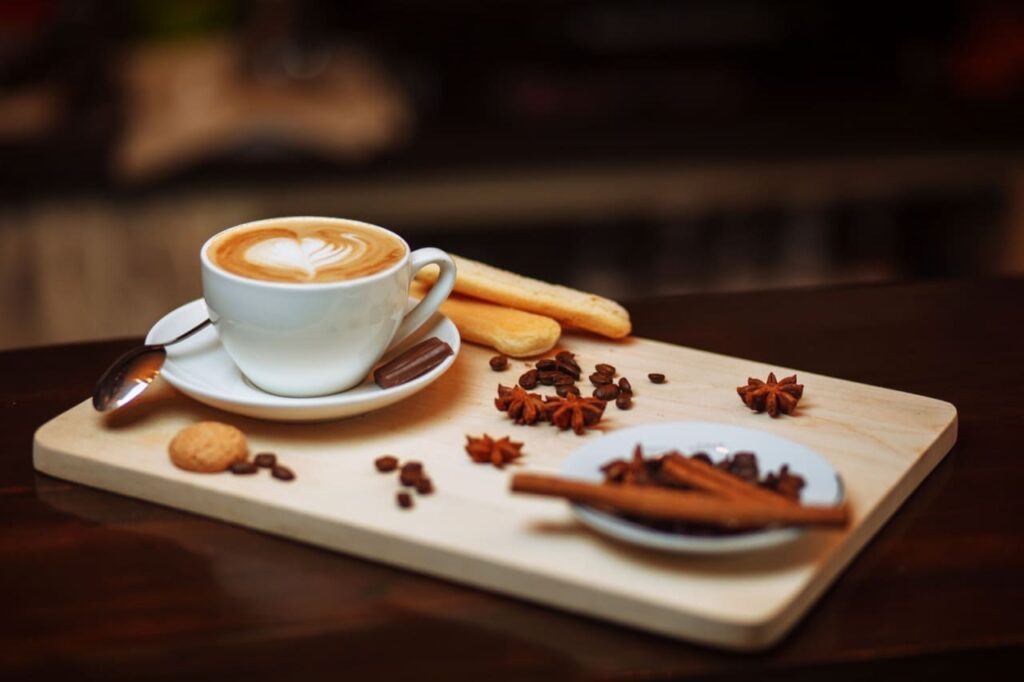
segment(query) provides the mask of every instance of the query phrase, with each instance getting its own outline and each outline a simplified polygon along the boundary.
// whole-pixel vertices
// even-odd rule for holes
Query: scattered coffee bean
[[[657,384],[661,384],[665,383],[666,379],[665,375],[660,373],[651,373],[647,375],[651,382]]]
[[[272,468],[277,463],[277,459],[275,453],[264,452],[256,455],[254,459],[256,466],[263,468]]]
[[[600,363],[595,366],[596,371],[602,374],[606,374],[610,376],[614,376],[617,372],[615,367],[611,365],[603,363]]]
[[[489,364],[492,370],[497,371],[505,371],[508,367],[508,357],[504,355],[498,355],[493,357],[489,360]]]
[[[398,492],[396,496],[396,500],[399,507],[403,509],[410,509],[413,505],[413,500],[411,496],[408,492]]]
[[[621,391],[615,402],[616,406],[621,410],[627,410],[632,408],[632,396],[631,392],[625,391]]]
[[[535,369],[530,369],[519,378],[518,382],[521,387],[528,390],[534,389],[537,385],[539,380],[539,372]]]
[[[556,370],[565,374],[572,376],[574,379],[579,380],[581,373],[581,369],[575,360],[560,358],[556,360]]]
[[[619,388],[614,384],[604,384],[596,387],[593,393],[593,397],[606,401],[614,400],[619,396],[620,392]]]
[[[400,482],[405,486],[415,486],[418,481],[424,477],[421,463],[414,461],[403,464],[400,471]]]
[[[551,371],[555,370],[557,365],[556,360],[550,358],[546,358],[540,360],[536,362],[535,366],[538,370],[543,371]]]
[[[232,463],[229,467],[231,473],[240,475],[253,474],[258,471],[257,465],[249,461],[239,461]]]
[[[431,478],[423,477],[416,482],[415,487],[418,493],[422,495],[428,495],[434,493],[434,489]]]
[[[593,385],[597,386],[601,385],[610,384],[613,382],[613,378],[609,375],[598,372],[596,372],[588,376]]]
[[[555,357],[559,360],[566,362],[573,362],[575,365],[575,354],[574,354],[567,350],[562,350],[557,353]]]
[[[560,373],[562,372],[556,372],[556,376],[554,377],[553,384],[555,387],[566,385],[571,385],[575,383],[575,381],[571,375]]]
[[[621,391],[632,393],[632,389],[631,385],[629,381],[626,377],[621,377],[618,382],[618,385]]]
[[[383,456],[376,459],[374,463],[378,471],[384,473],[394,471],[398,466],[398,459],[393,456]]]
[[[560,385],[556,385],[555,389],[558,396],[563,398],[570,393],[580,397],[581,394],[580,389],[575,384],[571,384]]]
[[[294,479],[296,475],[288,468],[281,465],[276,465],[271,469],[271,473],[274,478],[284,481],[290,481]]]
[[[699,461],[709,465],[715,465],[711,458],[707,453],[703,452],[697,452],[691,456],[691,459]]]
[[[561,376],[566,376],[554,370],[549,371],[538,371],[538,377],[539,383],[548,386],[554,385],[557,378]]]

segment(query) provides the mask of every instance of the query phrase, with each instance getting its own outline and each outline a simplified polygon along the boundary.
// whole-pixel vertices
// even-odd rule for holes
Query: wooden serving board
[[[600,432],[579,436],[546,425],[516,426],[492,406],[497,382],[512,384],[527,364],[516,360],[505,373],[494,373],[486,363],[492,352],[468,344],[446,376],[408,400],[370,414],[323,424],[281,424],[240,417],[197,404],[163,385],[120,414],[98,416],[86,401],[42,426],[35,435],[34,458],[36,469],[57,477],[221,519],[271,533],[662,634],[735,649],[762,649],[781,639],[955,443],[957,429],[956,409],[947,402],[801,372],[798,379],[807,387],[797,416],[774,419],[745,409],[734,390],[748,376],[785,375],[796,371],[637,338],[615,343],[568,335],[563,341],[585,368],[608,361],[633,381],[635,408],[623,412],[610,405],[601,426],[607,430],[659,421],[708,420],[764,429],[802,443],[825,455],[841,474],[854,513],[850,528],[840,531],[812,530],[793,543],[772,550],[718,557],[661,554],[607,540],[575,523],[565,502],[508,493],[509,472],[472,463],[462,449],[467,434],[509,435],[525,444],[522,470],[557,472],[563,457]],[[181,427],[205,418],[232,422],[248,434],[252,451],[274,450],[298,477],[285,484],[266,475],[194,474],[176,469],[169,461],[166,445]],[[384,453],[423,461],[438,490],[432,497],[417,497],[414,510],[396,507],[397,476],[377,473],[372,461]],[[653,385],[645,377],[652,370],[667,374],[667,384]]]

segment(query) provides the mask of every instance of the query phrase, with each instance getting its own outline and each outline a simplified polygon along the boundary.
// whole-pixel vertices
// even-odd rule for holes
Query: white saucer
[[[396,387],[381,389],[369,377],[362,384],[341,393],[309,398],[289,398],[266,393],[256,388],[246,380],[224,350],[214,327],[210,326],[188,339],[168,348],[161,376],[181,392],[201,402],[230,412],[263,419],[283,421],[318,421],[353,416],[381,408],[399,401],[421,390],[444,374],[452,365],[460,350],[460,336],[454,324],[442,315],[436,314],[415,334],[390,352],[386,358],[424,338],[436,336],[450,345],[454,353],[438,366],[422,376]],[[204,300],[197,299],[172,311],[155,324],[146,336],[146,343],[159,343],[175,337],[206,319],[208,315]]]
[[[844,494],[838,473],[828,460],[816,452],[800,444],[770,433],[747,428],[711,422],[671,422],[645,425],[618,430],[586,444],[572,453],[563,463],[562,472],[567,477],[596,482],[605,480],[600,467],[613,459],[629,459],[636,445],[641,444],[645,456],[652,456],[676,449],[689,455],[703,450],[716,462],[733,452],[750,451],[756,454],[761,475],[787,464],[792,472],[803,477],[806,483],[801,495],[801,502],[812,505],[833,505],[841,502]],[[670,552],[709,554],[723,554],[775,547],[794,540],[804,533],[805,529],[787,528],[757,531],[725,536],[701,536],[656,530],[580,504],[573,504],[572,509],[578,520],[596,531],[628,543]]]

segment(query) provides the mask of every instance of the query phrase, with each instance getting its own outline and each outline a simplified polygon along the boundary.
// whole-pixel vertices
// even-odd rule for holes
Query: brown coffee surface
[[[215,240],[208,249],[208,256],[215,265],[233,274],[260,280],[291,283],[317,283],[355,279],[382,271],[400,261],[407,251],[402,242],[383,231],[351,223],[302,221],[271,224],[228,232]]]

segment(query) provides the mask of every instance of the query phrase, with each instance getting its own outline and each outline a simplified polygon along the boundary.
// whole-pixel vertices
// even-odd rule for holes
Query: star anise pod
[[[559,428],[563,430],[571,428],[578,435],[582,435],[586,427],[592,427],[601,419],[606,405],[605,401],[590,397],[582,397],[569,393],[563,398],[547,398],[545,405],[550,421]]]
[[[499,384],[498,389],[498,396],[495,400],[495,405],[498,410],[507,412],[510,418],[519,424],[526,425],[545,420],[547,416],[544,399],[538,394],[529,392],[517,385],[510,388]]]
[[[752,378],[748,378],[748,385],[737,387],[737,391],[745,405],[757,412],[767,411],[772,417],[777,417],[779,413],[790,414],[794,411],[803,392],[803,385],[796,383],[797,379],[796,375],[784,378],[778,382],[773,372],[768,375],[767,382]]]
[[[484,464],[489,463],[500,469],[506,464],[514,461],[522,456],[521,449],[524,443],[511,441],[509,437],[504,437],[496,440],[485,434],[481,437],[467,436],[466,451],[474,462]]]

